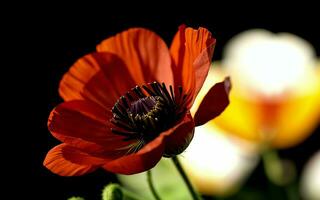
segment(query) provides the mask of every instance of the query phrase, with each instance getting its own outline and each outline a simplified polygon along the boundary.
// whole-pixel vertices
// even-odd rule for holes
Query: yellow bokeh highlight
[[[293,94],[272,100],[268,99],[264,99],[268,103],[274,103],[274,106],[270,110],[274,113],[272,123],[269,127],[265,118],[266,112],[266,108],[263,108],[263,99],[256,98],[250,99],[247,97],[241,96],[234,86],[230,94],[230,104],[222,114],[214,120],[208,123],[213,123],[230,133],[234,134],[246,139],[260,143],[269,142],[273,147],[280,148],[286,148],[296,145],[306,139],[316,127],[320,119],[320,65],[315,72],[317,79],[313,85],[306,85],[306,93]],[[220,67],[216,70],[222,70]]]

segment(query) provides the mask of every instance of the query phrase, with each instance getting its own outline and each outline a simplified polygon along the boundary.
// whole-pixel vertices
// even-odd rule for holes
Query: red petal
[[[44,161],[44,166],[54,173],[63,176],[78,176],[89,173],[97,169],[98,167],[99,166],[89,165],[84,165],[78,164],[72,161],[73,159],[81,161],[82,160],[89,159],[93,160],[90,156],[80,151],[65,144],[60,144],[49,151]],[[97,159],[93,161],[97,162]]]
[[[146,145],[139,151],[136,153],[125,156],[110,162],[103,166],[108,171],[115,173],[123,174],[127,174],[127,175],[139,173],[150,169],[156,165],[158,163],[162,156],[164,151],[164,143],[165,138],[164,136],[160,136]]]
[[[123,61],[116,55],[109,53],[94,53],[87,55],[77,61],[64,76],[60,83],[59,91],[61,96],[67,101],[77,99],[88,99],[100,105],[101,106],[109,109],[113,106],[117,99],[127,91],[136,85]]]
[[[208,73],[212,58],[215,44],[216,40],[211,37],[211,33],[206,29],[201,27],[197,30],[191,28],[187,28],[183,25],[179,27],[179,30],[175,36],[171,46],[170,50],[174,63],[173,68],[175,84],[176,86],[180,85],[184,88],[185,92],[190,94],[189,102],[187,107],[190,108],[195,98],[202,86]]]
[[[65,102],[56,107],[51,113],[48,122],[48,127],[53,136],[54,136],[61,141],[74,147],[79,148],[86,152],[97,153],[105,153],[110,151],[116,153],[118,149],[128,145],[128,142],[124,142],[122,136],[115,135],[111,132],[109,119],[111,118],[111,112],[105,110],[99,106],[88,101],[78,100]]]
[[[170,129],[164,133],[162,133],[166,135],[166,137],[165,156],[169,157],[180,154],[181,153],[187,148],[191,141],[193,137],[194,133],[194,129],[195,127],[194,122],[190,113],[187,113],[181,122],[171,129]]]
[[[136,153],[125,156],[110,162],[103,166],[105,169],[114,173],[124,174],[128,175],[138,173],[149,170],[157,164],[165,152],[165,156],[176,155],[182,152],[188,146],[190,142],[193,137],[194,129],[194,123],[192,118],[190,114],[187,114],[181,122],[174,127],[160,134],[156,139],[149,143]]]
[[[160,37],[153,32],[146,29],[140,28],[132,28],[105,40],[97,46],[97,51],[102,52],[110,52],[117,55],[124,61],[136,83],[141,84],[156,81],[160,82],[164,82],[168,85],[172,85],[173,81],[173,77],[171,69],[171,62],[170,55],[168,49],[166,45]]]
[[[59,88],[59,92],[61,96],[65,101],[77,99],[83,99],[82,92],[85,85],[100,69],[99,65],[93,62],[89,62],[92,60],[90,55],[88,55],[80,59],[75,63],[73,65],[66,74],[65,74],[60,82]]]
[[[221,114],[228,105],[229,103],[229,93],[231,88],[231,84],[230,79],[228,76],[223,82],[220,82],[214,85],[208,92],[202,101],[195,115],[195,122],[196,126],[199,126],[205,124],[205,123]]]

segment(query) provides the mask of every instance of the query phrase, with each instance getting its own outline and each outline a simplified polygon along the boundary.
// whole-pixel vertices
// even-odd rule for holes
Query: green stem
[[[161,199],[157,193],[153,183],[152,178],[151,170],[150,170],[148,171],[147,172],[147,180],[149,187],[151,191],[151,192],[156,200],[161,200]]]
[[[295,200],[298,195],[294,190],[292,187],[293,187],[296,172],[295,171],[295,167],[293,163],[289,162],[284,162],[279,156],[277,152],[277,151],[270,149],[265,149],[265,150],[262,155],[262,158],[265,171],[267,177],[269,181],[279,187],[282,187],[285,191],[288,200]]]
[[[197,193],[193,187],[191,183],[183,169],[177,157],[175,156],[171,158],[173,159],[172,160],[176,167],[183,179],[193,199],[194,200],[201,200],[200,196]]]
[[[299,200],[299,193],[297,192],[298,190],[292,182],[291,184],[289,184],[286,188],[286,194],[289,200]]]
[[[271,149],[266,149],[262,154],[263,165],[268,179],[273,183],[279,186],[279,185],[283,185],[283,177],[282,166],[281,161],[276,151]]]

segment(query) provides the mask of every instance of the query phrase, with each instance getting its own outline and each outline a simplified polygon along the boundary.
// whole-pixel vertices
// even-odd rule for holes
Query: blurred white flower
[[[305,167],[302,174],[301,181],[301,194],[304,200],[320,200],[320,151],[318,151],[308,162]]]
[[[258,29],[253,29],[239,34],[229,41],[224,50],[223,66],[226,66],[235,82],[246,88],[260,93],[260,95],[271,96],[279,95],[290,90],[295,90],[304,82],[314,81],[315,76],[313,72],[314,68],[316,65],[316,58],[315,51],[311,44],[301,38],[289,33],[281,33],[275,34],[266,30]]]
[[[258,155],[253,145],[240,139],[228,136],[210,123],[196,128],[196,133],[192,142],[185,152],[181,155],[181,160],[186,171],[197,188],[201,193],[209,195],[215,194],[216,195],[228,195],[236,191],[241,184],[255,167],[258,161]]]

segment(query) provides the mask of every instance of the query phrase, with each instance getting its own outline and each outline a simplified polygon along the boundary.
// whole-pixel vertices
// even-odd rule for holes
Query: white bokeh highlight
[[[302,174],[301,181],[301,194],[304,200],[320,200],[320,151],[318,151],[308,162],[305,167]]]
[[[289,33],[281,33],[275,34],[266,30],[258,29],[253,29],[239,34],[230,40],[224,50],[224,58],[222,63],[229,71],[235,83],[238,83],[244,87],[267,96],[279,95],[284,92],[286,92],[298,87],[299,84],[303,81],[308,81],[305,77],[309,77],[316,65],[316,58],[315,51],[311,44],[299,37]]]
[[[190,174],[191,178],[199,190],[201,192],[205,194],[214,194],[223,195],[235,191],[257,164],[258,160],[257,152],[252,145],[236,138],[232,138],[226,135],[215,127],[209,124],[210,125],[204,125],[196,128],[196,134],[195,134],[192,142],[185,152],[182,154],[181,159],[188,173]]]

